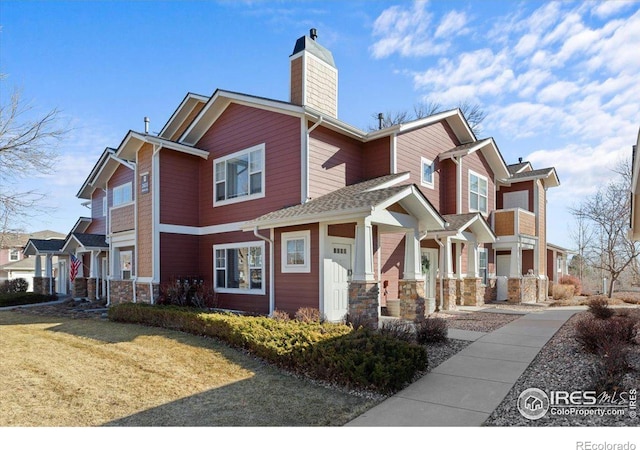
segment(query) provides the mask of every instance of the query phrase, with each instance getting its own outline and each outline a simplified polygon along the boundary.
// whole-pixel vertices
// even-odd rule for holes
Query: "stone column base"
[[[399,280],[400,318],[405,320],[418,321],[425,317],[425,282],[422,280]]]
[[[536,303],[538,296],[538,278],[534,276],[525,276],[522,280],[522,303]]]
[[[109,280],[109,288],[110,304],[115,305],[126,302],[133,302],[133,282],[130,280]]]
[[[90,301],[95,301],[96,299],[96,279],[94,278],[88,278],[87,281],[87,288],[86,286],[87,292],[87,296]]]
[[[159,297],[160,288],[159,284],[152,284],[150,289],[150,283],[141,283],[137,282],[136,285],[136,301],[139,303],[155,303],[155,300]]]
[[[538,297],[537,301],[539,302],[543,302],[547,300],[548,294],[548,287],[549,283],[548,279],[545,277],[543,278],[538,278]]]
[[[88,296],[87,289],[87,279],[83,277],[75,277],[72,287],[72,296],[75,298],[85,298]]]
[[[50,280],[49,278],[45,277],[33,277],[33,292],[45,295],[49,295],[50,293],[50,282],[53,282],[53,287],[51,293],[55,293],[55,279]]]
[[[464,287],[463,295],[462,300],[462,304],[466,306],[482,306],[484,303],[484,288],[482,285],[482,280],[479,278],[465,278],[462,283]]]
[[[492,302],[497,300],[497,282],[496,278],[488,278],[484,291],[484,302]]]
[[[522,278],[509,278],[507,286],[508,286],[508,292],[507,303],[521,303],[522,282]]]
[[[437,279],[436,296],[436,302],[438,306],[441,310],[456,310],[457,284],[457,279],[452,279],[446,278],[442,280],[443,298],[440,298],[441,292],[440,279]]]
[[[379,314],[379,305],[378,301],[379,287],[378,282],[354,281],[350,281],[349,287],[348,316],[356,318],[366,326],[376,329],[378,328]]]

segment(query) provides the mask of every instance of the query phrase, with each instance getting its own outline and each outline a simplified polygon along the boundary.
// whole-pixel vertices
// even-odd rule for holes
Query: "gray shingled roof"
[[[458,214],[444,215],[443,217],[447,223],[446,230],[461,230],[466,224],[477,216],[478,216],[478,213],[468,213],[466,214]]]
[[[375,189],[406,174],[402,173],[384,176],[345,187],[315,199],[310,200],[306,203],[288,207],[268,213],[249,222],[257,225],[261,223],[285,219],[291,219],[315,216],[334,212],[338,213],[372,207],[388,199],[399,192],[407,189],[410,185],[393,186],[380,189]]]
[[[538,169],[530,171],[523,172],[512,174],[512,179],[524,178],[535,177],[545,177],[550,175],[554,169],[552,168],[546,168],[542,169]]]
[[[510,173],[513,175],[517,173],[525,167],[530,164],[529,162],[525,161],[520,163],[511,164],[507,166]]]
[[[450,154],[454,154],[461,151],[468,150],[474,147],[482,145],[490,140],[490,138],[483,139],[473,142],[462,144],[444,152],[440,153],[439,157],[442,159],[450,155]]]
[[[43,252],[56,252],[61,250],[65,241],[64,239],[29,239],[29,241],[38,251]]]
[[[103,248],[107,248],[109,247],[105,240],[105,235],[84,233],[73,233],[72,235],[79,241],[82,246],[86,247]]]

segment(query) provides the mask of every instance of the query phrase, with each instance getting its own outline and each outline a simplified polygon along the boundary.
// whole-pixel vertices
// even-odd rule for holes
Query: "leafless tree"
[[[575,245],[577,250],[577,255],[571,260],[575,259],[575,266],[576,274],[582,283],[585,273],[587,259],[584,259],[588,249],[591,245],[595,234],[590,222],[583,216],[578,215],[575,218],[575,227],[570,232],[570,236]]]
[[[627,161],[623,161],[613,171],[618,175],[605,186],[601,187],[596,193],[585,199],[579,206],[569,209],[576,219],[586,221],[593,231],[593,237],[585,246],[585,257],[593,268],[603,271],[609,275],[608,297],[612,296],[615,283],[623,272],[632,265],[640,254],[640,244],[630,240],[627,233],[630,213],[630,202],[629,187],[631,163]]]
[[[60,126],[60,113],[56,108],[40,116],[36,113],[32,105],[25,103],[20,90],[15,90],[7,103],[0,103],[0,246],[6,235],[20,231],[28,219],[44,212],[42,201],[46,196],[34,189],[21,189],[17,187],[20,181],[39,175],[54,173],[57,155],[56,144],[69,132],[67,128]]]
[[[422,101],[424,102],[416,103],[413,107],[413,113],[407,110],[394,112],[390,111],[383,114],[381,120],[378,112],[371,116],[377,121],[375,126],[370,126],[368,131],[373,131],[382,128],[386,128],[392,126],[427,117],[453,108],[446,108],[440,103],[429,100]],[[461,110],[473,132],[477,136],[482,133],[481,124],[486,117],[486,114],[478,104],[472,104],[467,101],[459,103],[457,107]]]

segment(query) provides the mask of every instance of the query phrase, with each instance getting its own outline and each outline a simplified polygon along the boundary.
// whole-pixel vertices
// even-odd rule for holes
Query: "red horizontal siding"
[[[275,231],[275,309],[282,310],[294,314],[299,308],[306,307],[319,309],[319,287],[320,283],[319,272],[319,229],[318,224],[311,224],[307,226],[280,228]],[[281,236],[283,232],[303,231],[304,230],[310,230],[311,241],[310,246],[311,253],[310,257],[311,267],[310,273],[282,273],[281,268],[282,264],[281,257]]]
[[[106,218],[103,214],[103,200],[105,196],[105,192],[101,189],[95,189],[92,194],[91,205],[92,214],[91,215],[92,219],[90,224],[85,232],[95,234],[106,234]]]
[[[200,225],[205,226],[230,222],[245,221],[274,210],[301,203],[301,122],[299,118],[237,104],[231,104],[216,122],[205,134],[196,146],[209,151],[211,155],[209,159],[200,161],[199,184]],[[214,159],[265,143],[265,197],[223,206],[213,207]]]
[[[343,187],[363,180],[364,172],[363,153],[361,143],[320,126],[311,133],[309,145],[309,196],[313,199]]]
[[[160,263],[160,275],[162,284],[172,282],[177,278],[182,277],[205,276],[200,272],[199,257],[200,250],[198,236],[160,233],[160,250],[161,254]]]
[[[199,222],[199,167],[201,158],[163,149],[160,153],[160,223],[191,226],[198,226]]]
[[[364,151],[363,155],[364,163],[364,178],[369,179],[386,175],[391,173],[391,149],[391,137],[384,137],[364,144]]]
[[[440,209],[442,181],[442,165],[438,159],[439,154],[453,148],[457,145],[457,141],[444,121],[398,135],[396,142],[397,166],[397,172],[410,171],[410,182],[415,183],[436,209]],[[434,189],[421,185],[422,157],[426,158],[434,162]]]

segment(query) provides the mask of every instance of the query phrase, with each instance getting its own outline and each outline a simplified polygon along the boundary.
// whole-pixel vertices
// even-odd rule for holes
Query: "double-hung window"
[[[488,179],[485,177],[469,171],[469,210],[485,213],[488,213]]]
[[[112,202],[114,207],[123,204],[128,203],[132,201],[132,184],[133,183],[130,182],[117,186],[113,188],[113,200]]]
[[[310,230],[305,231],[282,233],[281,256],[281,271],[286,273],[289,272],[310,272]]]
[[[265,294],[265,289],[263,278],[263,264],[264,242],[247,242],[230,244],[214,245],[215,273],[215,285],[216,291],[226,293]]]
[[[482,281],[482,284],[486,285],[487,281],[488,254],[488,249],[484,248],[478,248],[478,269],[479,277]]]
[[[13,248],[9,250],[9,261],[18,261],[20,256],[20,253],[19,249]]]
[[[434,162],[423,157],[421,159],[421,183],[422,185],[430,188],[434,188]]]
[[[263,197],[265,189],[264,165],[265,157],[265,145],[261,144],[215,160],[214,165],[215,171],[214,206]]]
[[[119,253],[120,265],[120,274],[122,280],[128,280],[132,278],[132,251],[122,251]]]

